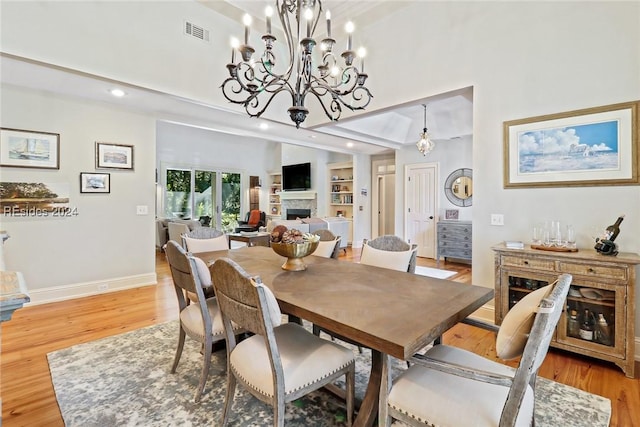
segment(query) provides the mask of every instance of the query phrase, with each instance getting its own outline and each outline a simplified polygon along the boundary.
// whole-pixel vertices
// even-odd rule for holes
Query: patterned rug
[[[181,361],[175,374],[169,374],[177,341],[177,320],[48,353],[48,360],[57,399],[66,427],[117,426],[205,426],[218,425],[224,398],[226,375],[226,350],[216,351],[212,357],[210,374],[200,404],[193,403],[193,395],[199,378],[202,360],[198,344],[187,338]],[[540,427],[575,426],[596,427],[609,425],[611,405],[608,399],[541,378],[537,384],[536,425]],[[328,426],[345,426],[345,412],[341,401],[322,391],[318,391],[287,405],[285,424],[293,427]],[[229,426],[269,426],[272,422],[272,409],[247,393],[238,386]],[[368,378],[370,359],[366,350],[361,354],[357,353],[356,396],[362,398]],[[405,363],[397,360],[394,370],[404,369]]]

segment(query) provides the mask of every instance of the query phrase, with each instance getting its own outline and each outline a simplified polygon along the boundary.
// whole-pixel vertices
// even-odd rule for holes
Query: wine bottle
[[[622,216],[619,216],[614,224],[608,226],[605,231],[604,238],[605,240],[614,241],[618,235],[620,231],[619,227],[624,218],[625,215],[620,215]]]
[[[598,320],[596,326],[595,324],[594,339],[595,341],[601,344],[607,345],[611,345],[611,330],[603,314],[604,313],[598,313]]]
[[[577,312],[576,310],[572,309],[571,311],[570,309],[570,314],[568,320],[568,335],[571,337],[576,337],[576,338],[580,336],[580,327]]]
[[[580,326],[579,335],[581,339],[589,341],[593,341],[594,335],[594,320],[591,315],[588,309],[585,309],[584,316],[582,322]]]

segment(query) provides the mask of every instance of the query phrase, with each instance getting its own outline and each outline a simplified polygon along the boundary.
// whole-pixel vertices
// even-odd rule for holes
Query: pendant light
[[[420,139],[416,144],[417,148],[424,156],[433,150],[434,144],[429,135],[427,131],[426,118],[426,104],[422,104],[424,111],[424,123],[423,132],[419,133]]]

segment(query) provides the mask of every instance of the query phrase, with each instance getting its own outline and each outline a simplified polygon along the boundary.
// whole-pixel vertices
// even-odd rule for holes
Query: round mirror
[[[471,206],[472,204],[473,187],[472,170],[468,168],[462,168],[454,171],[447,177],[444,188],[447,199],[453,204],[457,206],[464,207]]]

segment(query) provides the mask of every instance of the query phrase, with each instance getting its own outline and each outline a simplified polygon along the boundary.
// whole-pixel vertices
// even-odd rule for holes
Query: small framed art
[[[459,211],[456,209],[449,209],[445,210],[445,219],[450,220],[458,220],[459,216]]]
[[[60,169],[60,134],[44,132],[4,128],[0,128],[0,166],[48,169]]]
[[[102,173],[80,172],[80,193],[110,193],[110,173]]]
[[[119,169],[134,170],[134,149],[133,145],[116,144],[101,142],[96,142],[96,169]]]

